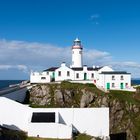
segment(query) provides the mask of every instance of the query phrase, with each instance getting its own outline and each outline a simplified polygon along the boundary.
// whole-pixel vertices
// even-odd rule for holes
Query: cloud
[[[63,61],[67,60],[70,55],[70,48],[66,47],[64,48],[49,44],[44,44],[35,42],[17,41],[0,40],[0,64],[8,65],[24,65],[30,67],[30,68],[38,66],[42,67],[47,66],[52,64],[55,65],[62,62]],[[24,68],[26,67],[21,67]]]
[[[71,63],[71,47],[65,46],[67,47],[63,47],[47,43],[29,42],[25,41],[7,40],[4,39],[0,40],[0,70],[7,70],[14,69],[20,71],[24,73],[28,73],[29,75],[30,70],[42,71],[43,70],[49,67],[54,66],[60,66],[61,62],[66,62],[66,63],[68,67]],[[111,66],[116,70],[123,70],[127,71],[131,73],[133,77],[140,77],[140,65],[139,63],[130,61],[122,62],[113,61],[112,58],[111,54],[108,52],[92,49],[90,49],[84,48],[83,56],[84,64],[89,65],[87,66],[97,65],[102,66],[107,65]]]
[[[85,63],[89,65],[94,65],[92,64],[97,65],[105,65],[106,62],[111,61],[111,56],[108,52],[96,50],[94,49],[85,49],[85,51],[83,55],[84,57]]]
[[[90,21],[91,19],[92,23],[98,25],[99,23],[98,18],[99,20],[100,16],[99,14],[94,14],[90,16]]]
[[[59,66],[61,62],[67,62],[69,66],[71,63],[71,47],[62,47],[50,44],[46,44],[34,42],[18,41],[13,40],[11,41],[3,39],[4,40],[0,40],[0,63],[3,68],[13,68],[13,66],[17,67],[20,70],[26,70],[28,66],[28,69],[35,69],[33,68],[39,69],[43,69],[47,67],[54,66]],[[96,50],[88,49],[84,49],[84,57],[85,63],[92,62],[95,60],[102,59],[104,59],[109,56],[109,53]]]
[[[118,62],[114,62],[112,61],[108,63],[116,70],[118,70],[123,71],[123,70],[128,72],[131,73],[132,77],[135,78],[139,78],[140,76],[140,63],[131,61]]]
[[[23,65],[0,65],[0,70],[6,70],[13,69],[17,69],[26,73],[27,71],[28,73],[28,69],[27,66]]]
[[[91,15],[90,19],[93,20],[91,19],[96,19],[100,17],[100,15],[98,14],[93,14],[95,15]]]

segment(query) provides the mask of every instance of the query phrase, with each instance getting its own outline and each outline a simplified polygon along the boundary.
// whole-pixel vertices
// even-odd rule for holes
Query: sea
[[[10,86],[11,85],[18,84],[22,82],[22,81],[26,81],[24,80],[0,80],[0,90],[1,90],[5,88]]]
[[[22,81],[26,81],[24,80],[0,80],[0,90],[4,89],[5,88],[10,86],[11,85],[18,84],[22,82]],[[140,85],[140,79],[132,79],[131,81],[132,85]]]

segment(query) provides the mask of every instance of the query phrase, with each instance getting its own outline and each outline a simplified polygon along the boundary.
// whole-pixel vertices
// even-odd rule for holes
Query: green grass
[[[46,138],[41,138],[33,137],[29,137],[25,140],[67,140],[65,139],[58,139]]]
[[[113,100],[115,98],[121,101],[124,101],[125,103],[125,101],[129,103],[136,104],[140,104],[140,101],[136,99],[133,97],[135,93],[134,92],[124,91],[119,91],[115,90],[117,91],[113,90],[110,90],[109,97],[113,97]]]

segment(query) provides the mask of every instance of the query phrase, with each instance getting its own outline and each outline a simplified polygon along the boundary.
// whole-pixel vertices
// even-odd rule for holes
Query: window
[[[94,78],[94,73],[92,73],[91,76],[91,78]]]
[[[112,80],[115,80],[115,76],[112,76]]]
[[[58,76],[61,76],[61,71],[58,71]]]
[[[124,77],[122,76],[119,78],[122,80],[124,80]]]
[[[82,54],[82,51],[79,51],[79,54]]]
[[[49,75],[49,72],[47,72],[47,75]]]
[[[67,72],[67,76],[70,76],[70,72],[68,70]]]
[[[52,123],[53,122],[54,124],[55,120],[55,113],[53,112],[46,112],[48,113],[44,112],[34,112],[32,116],[31,122],[34,123]]]
[[[76,73],[76,78],[79,78],[79,73]]]
[[[41,77],[41,80],[45,80],[47,78],[45,77]]]
[[[112,83],[112,88],[116,87],[115,86],[115,83]]]

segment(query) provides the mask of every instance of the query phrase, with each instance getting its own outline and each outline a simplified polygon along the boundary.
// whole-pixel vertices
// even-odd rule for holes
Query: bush
[[[0,140],[26,140],[27,138],[27,137],[26,133],[22,131],[18,131],[14,130],[3,129],[2,131],[1,129],[1,133]]]

